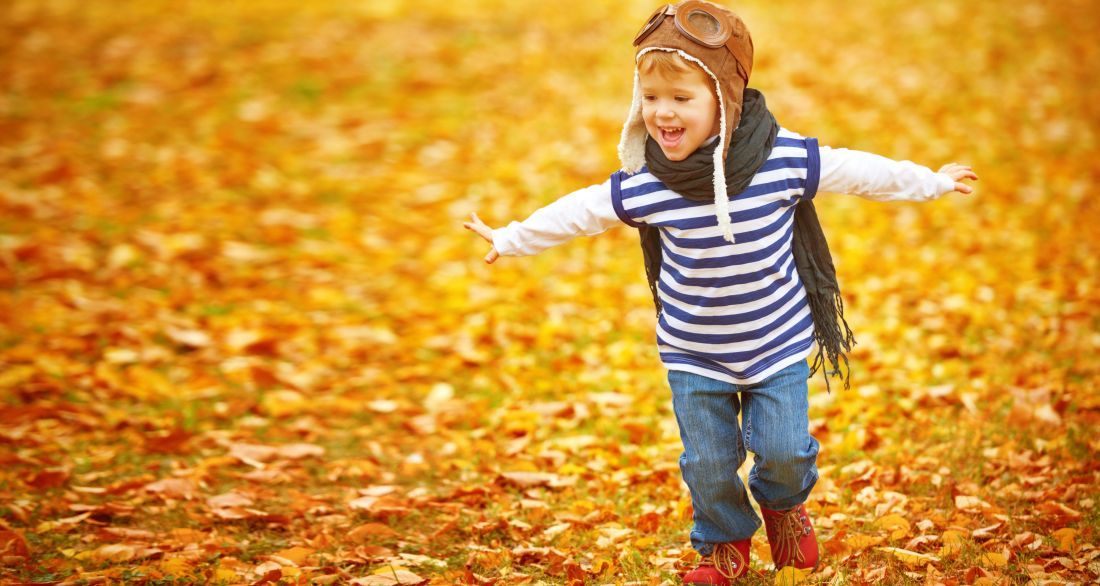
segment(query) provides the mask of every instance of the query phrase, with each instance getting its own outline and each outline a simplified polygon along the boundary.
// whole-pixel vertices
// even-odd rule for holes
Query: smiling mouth
[[[684,128],[660,128],[661,137],[666,142],[673,143],[679,140],[684,135]]]

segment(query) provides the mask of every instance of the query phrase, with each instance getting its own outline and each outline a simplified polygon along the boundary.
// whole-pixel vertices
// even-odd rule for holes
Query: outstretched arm
[[[853,150],[820,147],[821,173],[819,191],[838,193],[847,193],[878,201],[918,201],[934,199],[953,190],[969,195],[974,189],[961,181],[979,179],[970,166],[953,163],[944,166],[937,172],[909,161],[897,161],[871,153]]]
[[[491,248],[484,261],[491,264],[501,256],[523,256],[536,254],[548,248],[568,241],[578,236],[589,236],[601,233],[622,222],[615,213],[611,198],[610,180],[568,194],[535,212],[523,222],[514,221],[501,228],[493,229],[480,220],[476,214],[471,214],[471,220],[463,224],[466,229],[473,231],[492,244]]]

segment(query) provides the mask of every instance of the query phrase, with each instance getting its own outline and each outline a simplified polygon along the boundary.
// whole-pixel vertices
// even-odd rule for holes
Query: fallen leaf
[[[307,558],[313,554],[315,550],[298,546],[296,546],[291,548],[280,550],[272,554],[290,561],[294,564],[300,566],[304,564]]]
[[[874,527],[890,532],[889,539],[895,540],[904,538],[910,532],[910,524],[905,518],[897,514],[891,514],[880,518],[874,522]]]
[[[1078,531],[1072,528],[1062,528],[1053,532],[1052,536],[1055,540],[1060,551],[1069,553],[1073,553],[1077,550],[1076,541]]]
[[[980,559],[982,564],[986,566],[1003,567],[1008,564],[1008,560],[1004,554],[993,552],[989,552],[982,555]]]
[[[930,555],[920,553],[905,549],[890,547],[880,547],[876,549],[892,554],[898,559],[908,565],[913,566],[922,566],[931,563],[939,562],[940,558]]]
[[[363,543],[371,541],[383,540],[396,538],[399,534],[389,526],[379,523],[367,523],[354,528],[347,533],[347,537],[354,542],[359,543]]]
[[[885,541],[885,537],[863,535],[861,534],[852,534],[845,538],[844,543],[849,547],[856,550],[866,549],[867,548],[877,546]]]
[[[206,501],[207,505],[213,508],[221,508],[238,506],[243,507],[251,506],[255,503],[250,497],[235,491],[232,491],[208,498]]]
[[[145,485],[146,491],[160,495],[166,498],[178,498],[187,500],[191,500],[197,497],[198,491],[197,487],[193,481],[187,478],[168,478]]]
[[[787,566],[776,572],[773,583],[777,586],[793,586],[805,582],[810,572],[809,570],[796,568],[792,566]]]
[[[373,574],[369,576],[350,580],[349,584],[360,586],[389,586],[398,585],[417,586],[428,583],[428,580],[421,577],[407,570],[386,567],[378,570]]]

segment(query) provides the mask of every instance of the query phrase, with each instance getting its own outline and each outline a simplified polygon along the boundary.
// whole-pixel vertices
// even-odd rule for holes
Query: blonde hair
[[[638,71],[648,74],[655,72],[660,75],[667,75],[687,73],[693,70],[701,71],[699,67],[683,59],[678,53],[669,51],[656,50],[644,53],[640,58],[638,62]]]

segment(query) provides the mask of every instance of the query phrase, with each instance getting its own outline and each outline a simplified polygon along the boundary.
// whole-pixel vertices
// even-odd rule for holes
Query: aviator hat
[[[753,44],[748,29],[739,17],[723,7],[701,0],[685,0],[675,4],[667,4],[656,10],[634,39],[636,65],[645,54],[652,51],[672,52],[702,69],[714,83],[719,109],[719,143],[714,152],[714,173],[713,177],[716,211],[720,230],[727,241],[733,242],[725,177],[725,161],[733,133],[740,123],[743,94],[751,73],[753,58]],[[622,132],[618,151],[623,171],[636,174],[645,164],[645,143],[648,136],[642,116],[642,104],[638,71],[635,67],[632,104]]]

